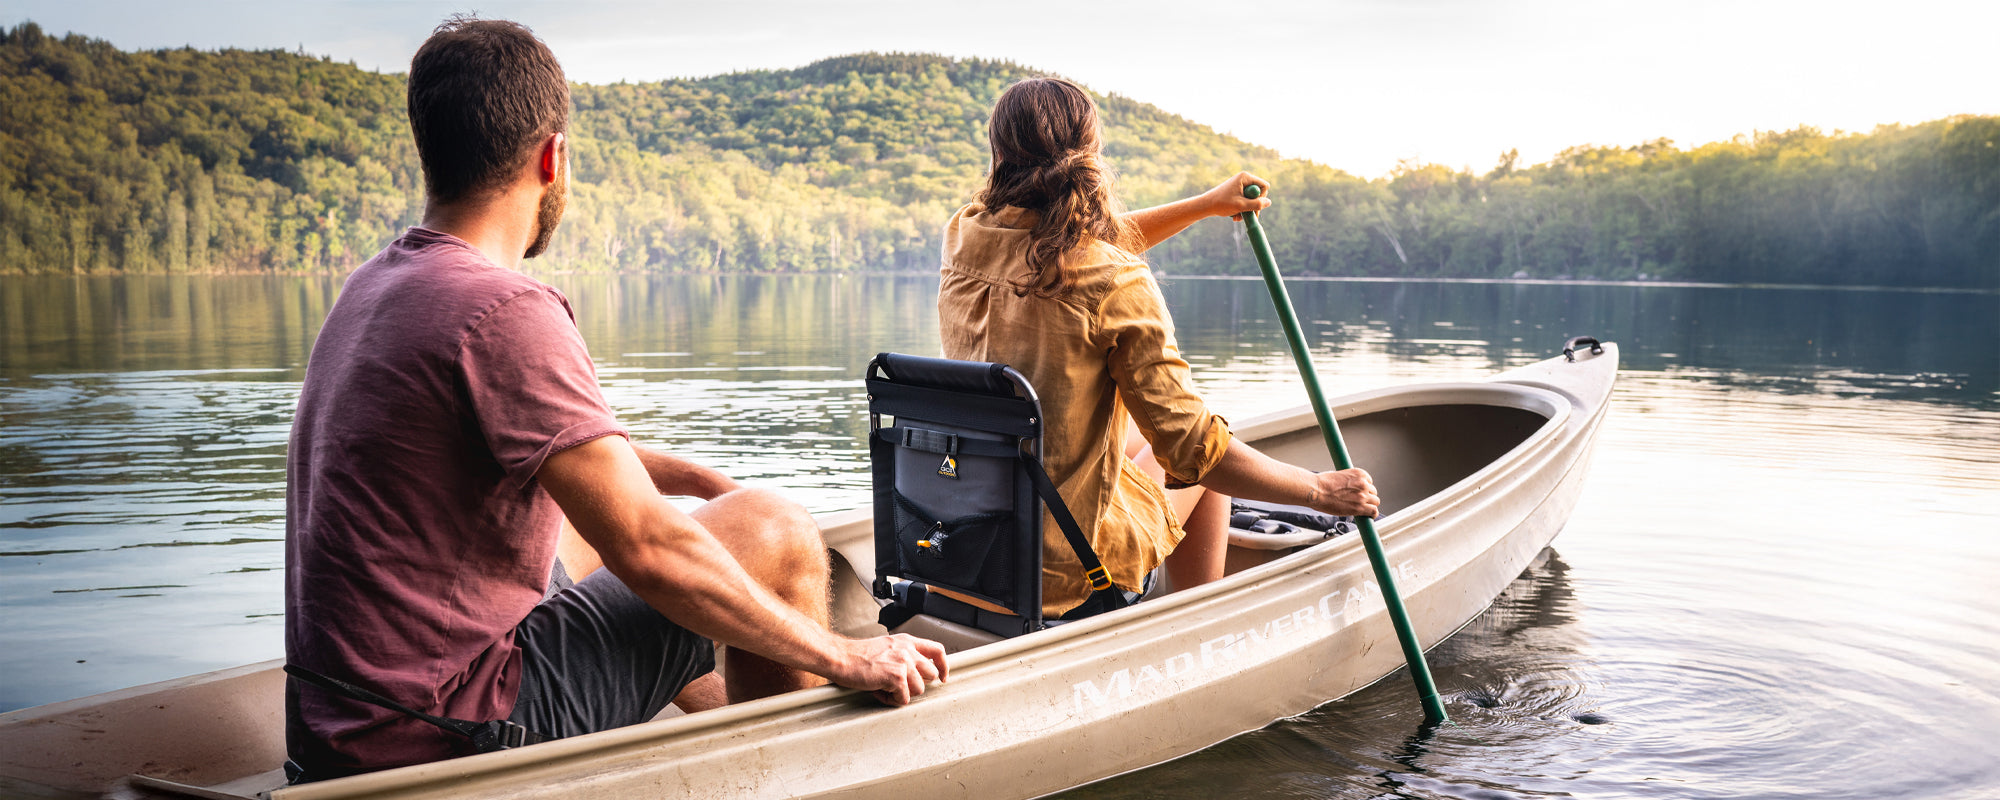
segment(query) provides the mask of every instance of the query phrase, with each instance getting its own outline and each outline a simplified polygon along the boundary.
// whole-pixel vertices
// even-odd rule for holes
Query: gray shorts
[[[514,630],[522,652],[522,685],[510,720],[551,738],[569,737],[644,722],[656,716],[690,682],[714,670],[714,648],[710,641],[672,622],[644,602],[607,569],[601,569],[574,585],[558,560],[552,575],[548,595]]]

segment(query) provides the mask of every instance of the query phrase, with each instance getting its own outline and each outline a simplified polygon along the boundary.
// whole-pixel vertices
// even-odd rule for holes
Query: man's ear
[[[549,135],[544,141],[538,151],[537,162],[539,169],[538,177],[544,186],[553,183],[560,177],[560,170],[565,161],[567,145],[565,134],[558,132]]]

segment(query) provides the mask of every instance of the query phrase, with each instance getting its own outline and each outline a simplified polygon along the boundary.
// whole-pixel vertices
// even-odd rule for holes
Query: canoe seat
[[[1055,517],[1095,587],[1113,588],[1039,463],[1043,415],[1033,388],[1020,373],[1005,365],[885,353],[877,355],[867,366],[876,579],[872,591],[884,604],[879,621],[892,632],[913,623],[935,629],[939,621],[1005,638],[1043,629],[1041,590],[1044,506]]]

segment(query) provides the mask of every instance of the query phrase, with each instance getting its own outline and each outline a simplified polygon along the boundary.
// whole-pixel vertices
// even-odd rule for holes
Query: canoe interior
[[[1338,421],[1353,462],[1369,471],[1383,500],[1382,513],[1386,516],[1439,492],[1478,471],[1527,440],[1550,419],[1536,411],[1510,406],[1475,404],[1449,404],[1393,408]],[[1316,470],[1331,469],[1332,463],[1316,425],[1255,442],[1258,449],[1281,461]]]

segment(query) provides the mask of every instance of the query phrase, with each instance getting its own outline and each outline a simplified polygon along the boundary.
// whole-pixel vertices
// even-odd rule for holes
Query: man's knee
[[[745,488],[727,493],[705,505],[695,514],[750,572],[761,577],[796,576],[802,579],[823,580],[829,568],[824,542],[812,517],[802,506],[774,491],[757,488]]]

